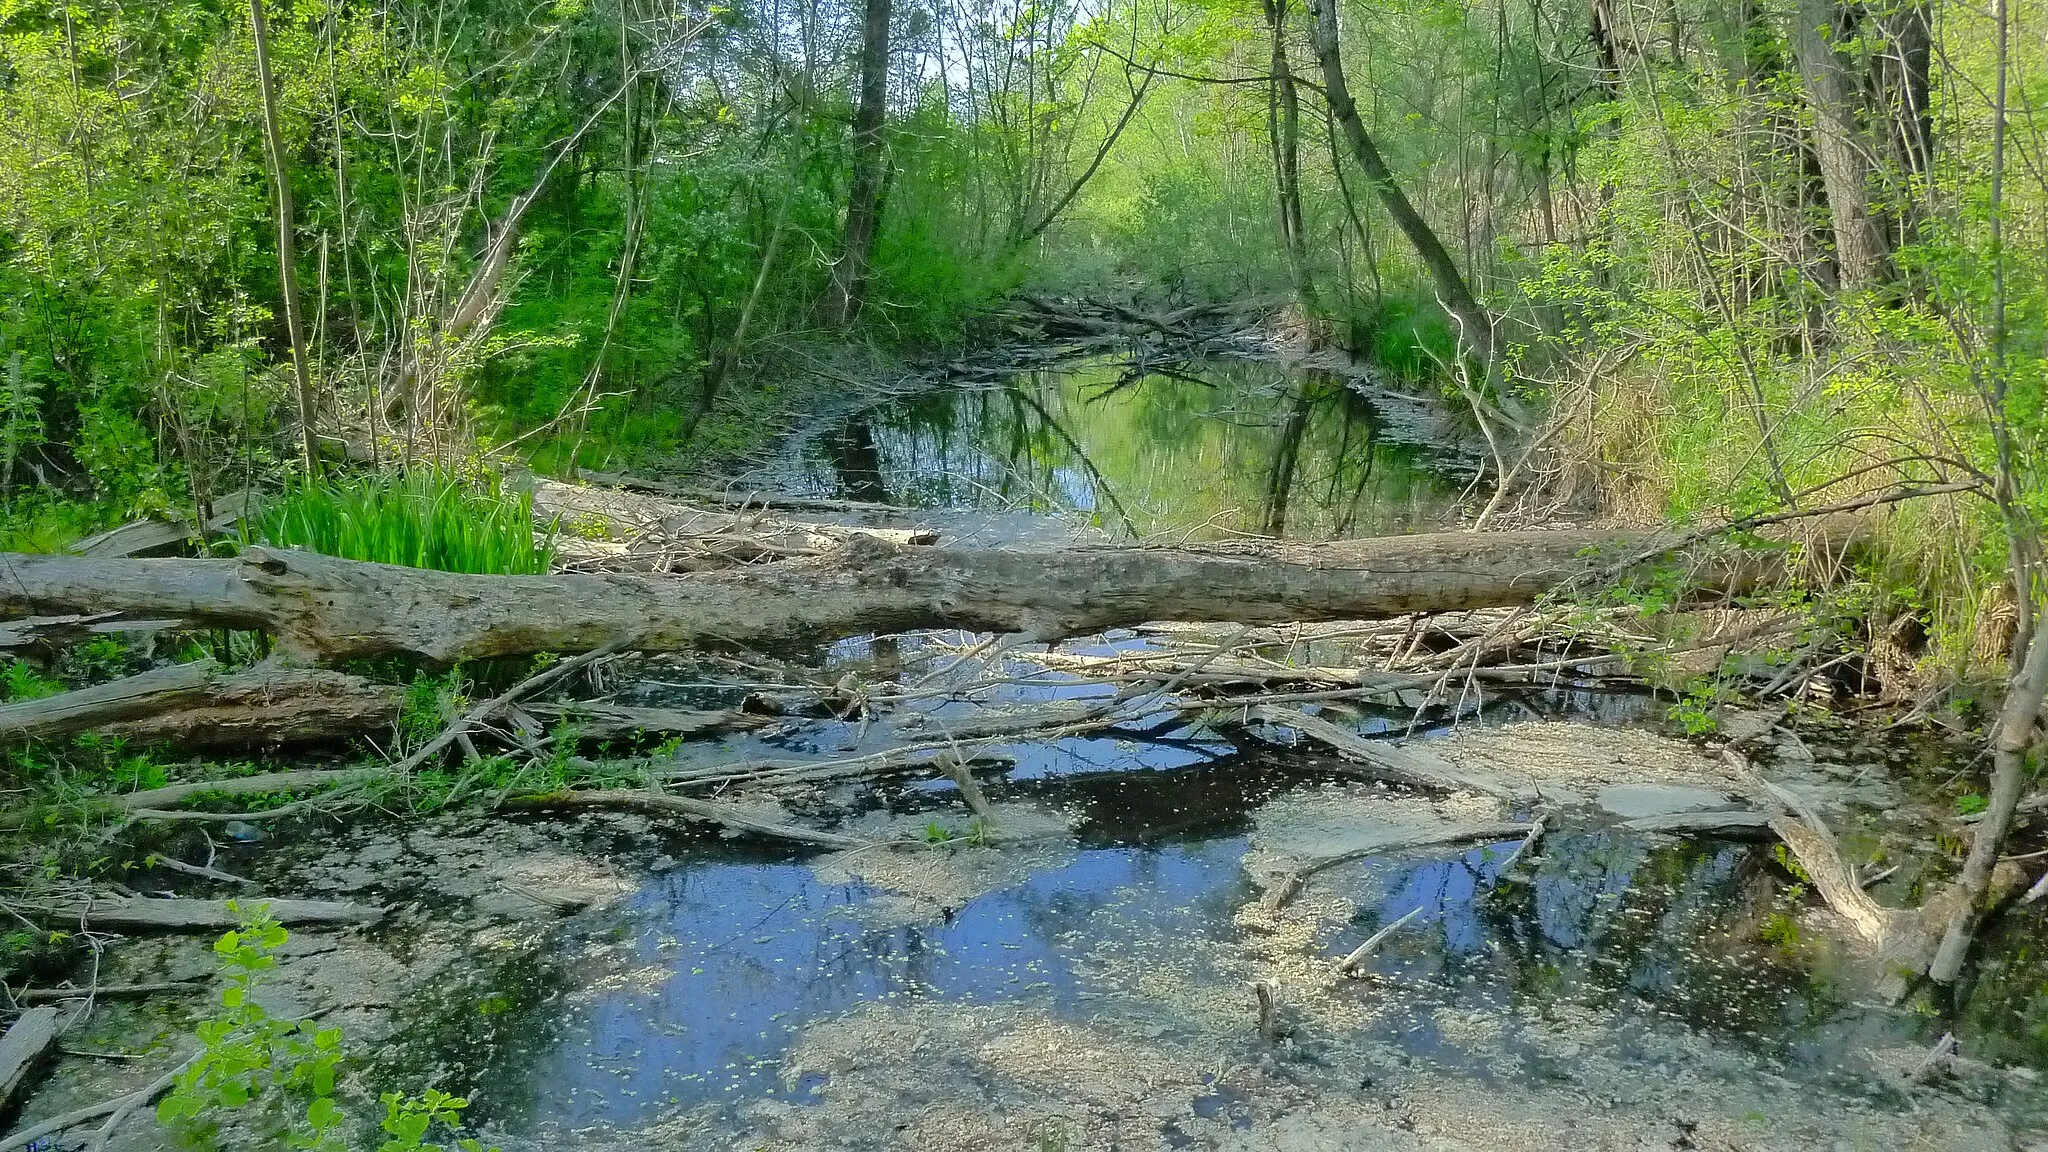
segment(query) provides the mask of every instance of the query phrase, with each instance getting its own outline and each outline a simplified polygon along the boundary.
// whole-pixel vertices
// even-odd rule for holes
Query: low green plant
[[[157,1119],[189,1147],[216,1147],[224,1114],[255,1107],[258,1127],[293,1149],[341,1149],[339,1129],[346,1118],[332,1098],[341,1054],[341,1031],[321,1028],[312,1021],[277,1020],[251,996],[262,974],[275,966],[274,952],[289,939],[285,929],[261,910],[246,913],[231,905],[244,918],[242,928],[225,933],[215,944],[225,980],[217,1012],[199,1023],[195,1031],[203,1048],[158,1106]]]
[[[1958,814],[1966,816],[1980,814],[1986,811],[1988,807],[1988,800],[1984,795],[1974,792],[1961,795],[1955,800],[1955,808]]]
[[[434,737],[469,703],[464,693],[465,681],[461,667],[439,674],[420,674],[412,680],[402,701],[396,724],[400,748],[408,749]]]
[[[10,702],[24,701],[48,697],[62,692],[66,688],[61,682],[43,675],[35,666],[17,657],[6,666],[4,673],[0,673],[0,690],[4,690],[6,700]]]
[[[1774,846],[1774,854],[1777,861],[1782,868],[1803,883],[1810,883],[1812,877],[1785,844],[1779,843]]]
[[[267,506],[256,516],[254,538],[279,546],[297,547],[344,558],[474,574],[529,574],[546,572],[553,557],[552,532],[537,540],[530,494],[505,492],[493,479],[471,481],[429,469],[404,473],[315,482],[297,487]]]
[[[452,1130],[459,1130],[462,1110],[468,1106],[468,1100],[430,1088],[423,1096],[405,1098],[398,1093],[385,1092],[380,1098],[385,1108],[385,1115],[379,1127],[392,1137],[379,1145],[378,1152],[448,1152],[449,1145],[426,1142],[426,1138],[437,1124]],[[452,1147],[460,1152],[484,1152],[484,1146],[475,1138],[457,1137]]]
[[[263,975],[276,965],[275,953],[290,937],[263,905],[250,909],[230,904],[243,923],[214,944],[225,982],[217,1010],[194,1028],[202,1048],[157,1107],[158,1121],[189,1148],[219,1149],[221,1125],[229,1114],[251,1110],[257,1145],[341,1152],[351,1145],[345,1134],[350,1118],[336,1098],[338,1070],[346,1058],[340,1029],[319,1027],[313,1020],[281,1020],[271,1015],[253,997]],[[378,1126],[388,1136],[377,1152],[487,1152],[478,1140],[460,1136],[461,1113],[469,1101],[431,1088],[417,1097],[389,1091],[379,1096],[385,1112]],[[427,1142],[438,1125],[453,1144]]]
[[[99,636],[65,653],[58,666],[60,674],[64,679],[77,684],[101,683],[129,675],[138,670],[145,661],[117,636]]]

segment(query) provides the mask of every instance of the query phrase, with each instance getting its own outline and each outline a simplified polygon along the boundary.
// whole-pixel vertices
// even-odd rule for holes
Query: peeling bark
[[[1195,548],[1080,548],[1052,551],[897,547],[875,539],[853,538],[830,556],[671,577],[622,574],[482,577],[344,560],[302,552],[253,547],[237,559],[91,561],[63,556],[0,556],[0,614],[31,615],[116,611],[161,613],[215,626],[264,630],[285,657],[315,663],[401,654],[439,663],[541,652],[578,653],[614,643],[651,651],[812,643],[862,633],[941,628],[1020,633],[1045,641],[1157,620],[1282,623],[1527,604],[1572,579],[1594,575],[1605,556],[1631,555],[1658,538],[1620,530],[1424,534],[1313,545],[1230,542]],[[1762,570],[1706,573],[1701,583],[1752,584]]]

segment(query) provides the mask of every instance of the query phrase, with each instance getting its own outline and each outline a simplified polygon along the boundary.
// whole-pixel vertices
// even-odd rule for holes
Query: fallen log
[[[225,930],[238,927],[249,914],[264,914],[284,925],[317,924],[361,925],[375,922],[385,914],[382,908],[343,902],[281,899],[233,901],[181,898],[107,897],[20,909],[25,915],[49,925],[82,923],[97,928],[143,931]]]
[[[238,559],[89,560],[72,556],[0,556],[0,612],[29,615],[116,611],[146,612],[268,632],[282,655],[315,663],[403,654],[441,663],[538,652],[581,652],[626,640],[644,651],[811,643],[862,633],[947,628],[1019,633],[1045,641],[1156,620],[1227,621],[1251,625],[1524,604],[1595,568],[1598,554],[1645,546],[1639,533],[1588,530],[1429,534],[1307,545],[1278,542],[1226,542],[1195,548],[1075,548],[1053,551],[904,547],[856,536],[828,556],[674,576],[625,574],[467,575],[396,567],[268,548],[250,548]],[[1762,577],[1770,565],[1737,563],[1704,574],[1705,584],[1746,588]]]
[[[137,792],[112,794],[101,798],[106,803],[126,811],[169,808],[200,796],[244,796],[297,791],[334,785],[359,783],[387,771],[382,768],[354,768],[350,769],[313,769],[266,773],[243,777],[182,783]]]
[[[45,697],[0,706],[0,740],[23,742],[53,739],[114,722],[148,716],[207,698],[221,667],[210,659],[153,669],[112,682]]]
[[[897,528],[844,525],[772,517],[761,506],[704,508],[627,490],[597,488],[540,479],[533,488],[536,516],[552,520],[560,516],[600,521],[617,536],[648,535],[656,543],[730,557],[736,561],[781,554],[798,554],[828,551],[850,536],[866,536],[897,545],[936,545],[940,533],[930,528]]]
[[[210,659],[153,669],[115,681],[44,698],[0,706],[0,741],[23,742],[55,739],[95,728],[137,743],[169,741],[191,748],[241,748],[328,741],[391,724],[404,698],[402,687],[375,684],[345,673],[316,669],[263,666],[232,674]]]
[[[751,730],[774,723],[776,718],[737,710],[700,710],[631,706],[592,702],[524,703],[518,709],[542,721],[565,721],[575,726],[581,741],[598,741],[622,739],[653,733],[676,735],[706,735]]]
[[[1309,739],[1329,747],[1345,759],[1364,766],[1370,776],[1390,783],[1449,792],[1465,791],[1494,796],[1513,802],[1534,798],[1529,794],[1503,785],[1500,781],[1467,771],[1424,746],[1369,739],[1345,727],[1298,709],[1262,705],[1248,709],[1251,718],[1290,729]]]
[[[26,1005],[58,1003],[75,1000],[119,1000],[138,999],[161,993],[172,992],[188,993],[205,990],[210,986],[205,979],[182,981],[165,981],[77,988],[26,988],[14,994],[15,1002]]]
[[[406,690],[401,686],[375,683],[343,672],[309,668],[261,667],[218,680],[203,703],[169,708],[152,715],[100,726],[106,732],[135,744],[169,742],[186,749],[241,749],[341,742],[352,736],[388,729],[400,714]]]
[[[681,816],[688,820],[716,824],[735,832],[840,849],[867,847],[867,842],[843,835],[755,818],[733,805],[649,791],[623,790],[572,790],[514,798],[511,802],[522,806],[626,809]]]
[[[105,612],[30,618],[0,622],[0,652],[15,654],[33,651],[49,654],[102,636],[145,635],[186,628],[185,622],[173,619],[139,619],[121,613]]]
[[[1277,912],[1293,899],[1314,875],[1341,865],[1363,859],[1422,848],[1479,841],[1499,841],[1519,837],[1532,837],[1542,826],[1541,822],[1488,822],[1439,827],[1389,828],[1385,836],[1356,848],[1307,861],[1297,867],[1266,893],[1260,904],[1268,910]]]
[[[0,1039],[0,1116],[4,1116],[16,1092],[54,1047],[60,1031],[60,1014],[55,1008],[39,1007],[26,1010]]]

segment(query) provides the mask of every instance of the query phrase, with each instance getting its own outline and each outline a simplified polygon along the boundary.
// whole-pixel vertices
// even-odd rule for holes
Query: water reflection
[[[1112,1003],[1119,1017],[1153,1021],[1162,1035],[1208,1028],[1194,1002],[1244,986],[1235,963],[1249,941],[1234,916],[1258,896],[1244,870],[1243,815],[1270,787],[1204,803],[1217,779],[1198,772],[1151,775],[1145,798],[1118,803],[1106,792],[1079,805],[1091,825],[1080,850],[1023,881],[905,924],[878,891],[827,881],[804,863],[701,858],[660,877],[627,906],[581,926],[583,991],[573,994],[525,1088],[482,1085],[480,1107],[538,1136],[600,1124],[634,1127],[680,1111],[773,1095],[810,1100],[827,1084],[783,1060],[802,1029],[870,1000],[1029,1001],[1084,1020]],[[1371,967],[1402,990],[1391,1000],[1374,980],[1358,982],[1355,994],[1383,1007],[1374,1034],[1415,1054],[1492,1079],[1542,1075],[1542,1051],[1517,1039],[1521,1025],[1566,1004],[1610,1011],[1611,1042],[1625,1047],[1662,1017],[1719,1033],[1831,1079],[1852,1048],[1917,1026],[1856,1008],[1814,957],[1776,949],[1756,928],[1781,891],[1766,853],[1730,843],[1667,845],[1595,831],[1556,835],[1528,883],[1502,881],[1506,842],[1433,858],[1375,858],[1325,874],[1316,885],[1353,899],[1360,913],[1326,943],[1331,960],[1379,927],[1418,907],[1423,913],[1376,954]],[[1438,1010],[1480,1010],[1506,1023],[1501,1048],[1512,1060],[1463,1049],[1438,1033]],[[1133,972],[1168,973],[1195,998],[1188,1003],[1129,983]],[[1319,1029],[1317,1043],[1343,1045],[1366,1037]],[[1189,789],[1175,796],[1170,781],[1187,775]]]
[[[1471,467],[1469,459],[1407,427],[1341,379],[1322,373],[1291,374],[1264,364],[1214,361],[1167,367],[1103,361],[1066,369],[1025,374],[997,387],[959,387],[926,392],[861,412],[805,446],[793,480],[811,492],[926,507],[1079,514],[1118,536],[1211,538],[1246,533],[1317,539],[1390,534],[1446,523]]]

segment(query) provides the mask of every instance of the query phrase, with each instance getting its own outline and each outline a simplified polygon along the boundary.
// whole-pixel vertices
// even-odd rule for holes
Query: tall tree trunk
[[[1923,214],[1914,181],[1930,174],[1935,142],[1930,107],[1932,34],[1930,0],[1888,0],[1874,15],[1881,33],[1882,46],[1874,60],[1874,87],[1888,128],[1887,182],[1892,185],[1892,199],[1897,208],[1892,241],[1895,246],[1907,243]]]
[[[853,321],[864,301],[870,262],[882,215],[884,184],[884,127],[890,47],[891,0],[866,0],[863,22],[863,47],[861,59],[861,90],[853,127],[853,171],[840,251],[820,317],[828,326],[841,327]]]
[[[1392,220],[1418,252],[1431,275],[1440,300],[1459,328],[1464,345],[1487,366],[1490,378],[1496,367],[1492,318],[1470,290],[1454,259],[1394,180],[1384,160],[1362,123],[1344,75],[1334,0],[1309,0],[1315,48],[1325,83],[1325,93],[1330,110],[1343,129],[1358,162]],[[1499,397],[1511,416],[1519,418],[1505,389]]]
[[[1279,226],[1297,298],[1307,320],[1315,304],[1313,280],[1309,268],[1299,174],[1299,98],[1285,45],[1286,0],[1261,0],[1271,40],[1271,77],[1268,106],[1269,131],[1274,157]]]
[[[1876,60],[1877,86],[1890,117],[1891,143],[1902,173],[1922,176],[1929,172],[1934,147],[1933,126],[1929,103],[1931,90],[1932,14],[1929,0],[1893,0],[1876,14],[1884,43]]]
[[[267,156],[274,188],[278,255],[285,322],[293,361],[302,464],[307,476],[312,476],[317,461],[314,425],[314,402],[307,351],[304,343],[295,258],[295,212],[268,54],[268,39],[264,0],[251,0],[251,26],[257,75],[262,102]]]
[[[1800,0],[1794,18],[1793,44],[1814,118],[1813,137],[1829,207],[1836,257],[1844,287],[1852,290],[1882,284],[1890,279],[1890,247],[1870,200],[1871,153],[1862,125],[1862,96],[1846,60],[1836,47],[1854,34],[1853,19],[1833,0]]]

